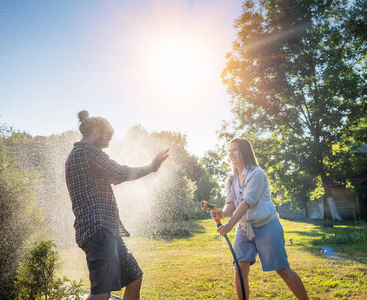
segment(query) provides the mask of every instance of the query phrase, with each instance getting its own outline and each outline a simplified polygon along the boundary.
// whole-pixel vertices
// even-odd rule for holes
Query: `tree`
[[[166,172],[162,173],[160,180],[163,184],[156,186],[152,194],[152,207],[151,214],[153,223],[158,223],[160,224],[177,222],[181,220],[185,220],[187,214],[189,214],[193,205],[194,193],[197,188],[196,184],[185,176],[184,172],[174,164],[169,164],[166,168]]]
[[[194,155],[190,155],[186,148],[187,144],[187,140],[186,135],[183,135],[177,132],[162,132],[158,133],[153,133],[151,136],[153,140],[160,141],[160,143],[164,142],[166,146],[170,148],[170,156],[173,162],[182,170],[185,177],[196,185],[193,201],[197,203],[203,201],[203,200],[208,201],[211,199],[215,199],[219,197],[218,190],[218,185],[217,181],[212,174],[208,171],[203,163]]]
[[[236,20],[237,38],[233,45],[233,51],[227,55],[227,64],[222,73],[222,78],[233,98],[232,110],[235,120],[232,124],[227,123],[223,126],[220,137],[227,138],[232,134],[255,137],[260,160],[276,188],[285,191],[285,198],[295,200],[297,207],[304,207],[310,199],[318,198],[322,193],[326,194],[334,219],[342,219],[335,208],[329,185],[334,179],[328,172],[325,162],[333,163],[332,147],[356,126],[366,115],[367,110],[366,69],[366,55],[367,45],[360,32],[356,32],[353,20],[353,16],[360,15],[359,21],[366,21],[365,14],[361,13],[357,5],[364,5],[363,1],[297,0],[262,0],[255,3],[250,0],[245,0],[242,15]],[[349,34],[354,30],[355,34]]]
[[[35,194],[38,184],[38,175],[34,172],[21,171],[17,166],[17,161],[11,153],[11,149],[10,145],[20,140],[25,141],[29,141],[29,136],[15,131],[5,125],[0,125],[0,229],[0,299],[12,299],[11,296],[14,286],[14,281],[19,263],[23,260],[29,244],[39,239],[42,234],[45,233],[45,226],[37,204],[35,201]]]
[[[211,177],[218,179],[218,181],[224,181],[227,175],[230,170],[229,164],[225,162],[223,158],[224,154],[223,155],[217,151],[212,150],[208,150],[201,159],[200,162],[206,169]]]
[[[366,1],[360,0],[359,1],[355,1],[355,6],[353,10],[349,19],[349,23],[347,25],[350,34],[365,43],[367,43],[367,5]]]
[[[135,181],[127,182],[114,187],[122,221],[128,230],[133,234],[152,234],[148,231],[161,233],[160,225],[164,224],[178,230],[166,230],[165,236],[176,236],[179,231],[179,227],[172,224],[193,217],[195,208],[200,209],[199,199],[206,197],[210,192],[210,187],[205,180],[207,174],[195,156],[190,155],[186,148],[187,144],[186,135],[172,131],[153,132],[149,134],[140,124],[130,128],[123,141],[113,140],[110,149],[106,150],[111,157],[120,163],[131,167],[149,164],[153,156],[164,149],[169,148],[169,157],[162,165],[158,172]]]
[[[49,227],[49,235],[56,240],[58,246],[74,243],[74,239],[75,233],[72,225],[74,217],[71,207],[70,199],[65,182],[65,162],[74,142],[80,140],[81,135],[74,131],[69,131],[64,133],[47,136],[40,136],[32,137],[12,134],[7,140],[10,149],[13,156],[17,158],[16,163],[17,168],[25,172],[38,173],[39,184],[36,193],[36,201],[43,210],[44,217]]]
[[[208,174],[209,179],[211,183],[211,196],[210,198],[216,201],[222,200],[225,193],[225,185],[224,183],[227,176],[231,169],[229,164],[224,159],[225,155],[213,150],[208,150],[200,160],[200,164],[201,164]]]
[[[366,201],[367,191],[367,186],[364,179],[367,177],[367,145],[361,142],[367,140],[367,115],[365,119],[366,120],[354,128],[352,128],[353,134],[348,133],[343,136],[343,138],[332,146],[332,156],[326,162],[326,167],[328,174],[332,174],[334,179],[339,182],[344,184],[355,192],[360,198]]]

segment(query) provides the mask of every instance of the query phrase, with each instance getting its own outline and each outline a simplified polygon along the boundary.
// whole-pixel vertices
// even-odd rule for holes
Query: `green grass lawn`
[[[136,257],[145,273],[142,290],[142,300],[169,299],[236,299],[233,281],[233,270],[231,253],[225,240],[216,233],[215,223],[211,220],[190,221],[195,229],[193,235],[187,238],[168,240],[155,240],[139,237],[126,239],[126,243]],[[352,222],[343,223],[336,225],[332,228],[322,228],[322,221],[296,221],[280,220],[285,230],[286,247],[291,267],[299,274],[305,285],[311,299],[367,299],[367,256],[366,229],[365,225],[358,226]],[[294,298],[284,283],[275,272],[262,272],[259,260],[251,267],[250,276],[251,299],[290,299]],[[77,248],[59,250],[64,264],[61,273],[72,279],[83,278],[88,288],[88,280],[85,259],[81,250]],[[355,243],[344,239],[343,234],[355,238]],[[233,243],[234,230],[228,236]],[[351,227],[354,234],[350,234]],[[116,296],[122,293],[115,292]]]

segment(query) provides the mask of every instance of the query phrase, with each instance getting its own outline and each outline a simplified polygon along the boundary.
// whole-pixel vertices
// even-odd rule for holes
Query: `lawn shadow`
[[[350,220],[339,222],[327,220],[285,219],[290,222],[308,224],[313,227],[308,230],[304,229],[297,230],[297,228],[292,229],[287,223],[284,224],[285,230],[287,235],[293,235],[301,237],[301,241],[297,238],[295,243],[292,238],[287,242],[301,247],[306,251],[317,256],[336,260],[340,259],[365,264],[367,263],[367,249],[366,245],[367,241],[367,233],[365,223],[358,224]]]

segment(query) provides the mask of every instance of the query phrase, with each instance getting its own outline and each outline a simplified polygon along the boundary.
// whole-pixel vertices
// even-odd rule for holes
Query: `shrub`
[[[71,281],[65,277],[63,279],[59,278],[55,278],[56,265],[58,258],[58,254],[52,241],[48,240],[49,241],[42,241],[29,251],[24,262],[20,266],[17,271],[15,287],[16,300],[24,300],[51,299],[55,300],[70,299],[80,300],[83,290],[81,289],[82,281],[78,283]]]
[[[15,143],[21,136],[14,136],[13,131],[0,124],[0,229],[0,299],[11,299],[16,271],[26,252],[26,249],[43,234],[45,227],[34,196],[37,185],[37,176],[35,172],[28,172],[20,170],[15,159],[10,153],[9,143]]]
[[[147,224],[144,231],[141,231],[140,234],[142,236],[148,237],[156,239],[166,239],[179,238],[183,238],[191,236],[191,231],[192,223],[188,221],[180,221],[176,222],[156,222]]]

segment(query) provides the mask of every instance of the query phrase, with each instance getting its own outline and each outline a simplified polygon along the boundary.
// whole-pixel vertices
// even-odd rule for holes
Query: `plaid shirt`
[[[72,202],[72,207],[75,217],[74,227],[76,231],[76,242],[80,247],[84,244],[99,230],[103,229],[109,231],[115,236],[129,236],[129,234],[123,226],[119,217],[119,212],[113,192],[111,184],[118,184],[126,180],[129,172],[129,167],[120,165],[116,162],[110,159],[109,156],[100,149],[87,143],[77,142],[66,160],[66,182]]]

